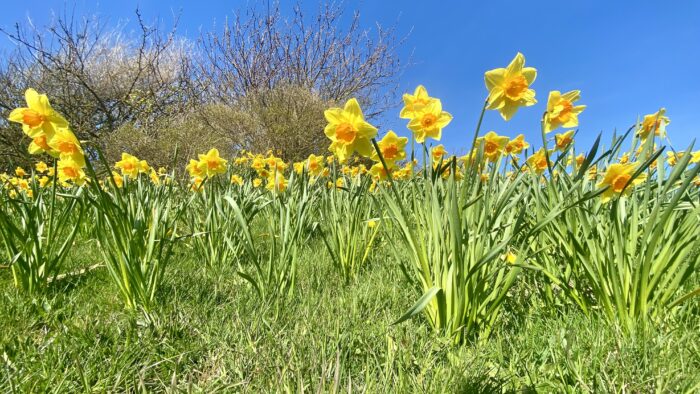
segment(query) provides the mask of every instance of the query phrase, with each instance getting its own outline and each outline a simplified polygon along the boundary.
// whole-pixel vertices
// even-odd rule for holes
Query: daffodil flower
[[[574,103],[580,99],[580,91],[574,90],[563,94],[558,91],[554,91],[550,92],[547,105],[547,111],[545,115],[545,133],[548,133],[560,127],[564,127],[569,128],[578,126],[578,115],[587,107],[584,105],[575,106]]]
[[[357,100],[353,98],[346,102],[344,108],[331,108],[325,111],[324,115],[328,123],[324,130],[325,135],[332,141],[328,151],[332,151],[341,163],[345,162],[352,154],[356,152],[363,156],[367,157],[371,155],[373,148],[370,140],[375,137],[377,133],[377,129],[369,123],[365,121],[364,116]]]
[[[27,107],[18,108],[12,111],[8,118],[10,121],[22,124],[23,132],[31,138],[35,138],[43,135],[50,138],[57,128],[64,128],[68,127],[68,122],[59,113],[54,110],[45,94],[39,94],[35,89],[26,89],[25,96]]]
[[[530,89],[530,85],[535,81],[537,73],[536,69],[531,67],[524,67],[525,59],[521,53],[517,53],[515,57],[506,68],[498,68],[485,72],[485,83],[489,92],[487,109],[492,110],[498,110],[504,120],[508,121],[513,117],[519,107],[524,106],[533,106],[537,101],[535,98],[535,91]]]
[[[631,186],[641,183],[646,179],[646,174],[642,173],[637,176],[632,182],[631,179],[637,168],[637,164],[635,163],[624,164],[614,163],[608,167],[602,179],[597,185],[598,188],[608,187],[606,188],[601,197],[602,202],[606,202],[616,195],[627,194],[631,191]]]

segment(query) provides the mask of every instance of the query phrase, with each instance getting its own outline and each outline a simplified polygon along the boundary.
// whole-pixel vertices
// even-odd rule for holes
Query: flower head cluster
[[[448,125],[452,119],[452,115],[442,110],[442,104],[440,100],[429,96],[426,89],[420,84],[415,90],[413,95],[409,94],[404,94],[403,98],[404,106],[400,114],[401,118],[409,119],[408,128],[413,132],[416,142],[420,143],[424,143],[426,138],[431,138],[439,141],[441,138],[442,129]]]
[[[80,143],[72,131],[66,119],[53,109],[46,95],[40,94],[35,90],[30,88],[25,93],[26,107],[17,108],[10,113],[8,119],[13,122],[20,123],[25,134],[32,139],[28,149],[29,153],[34,155],[46,153],[58,159],[58,179],[65,184],[73,183],[81,186],[85,181],[85,159],[84,152]]]

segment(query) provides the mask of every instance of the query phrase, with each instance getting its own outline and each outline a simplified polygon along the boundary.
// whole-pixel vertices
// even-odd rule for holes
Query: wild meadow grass
[[[512,287],[503,304],[500,324],[495,327],[489,339],[459,347],[435,337],[419,319],[391,325],[415,300],[404,290],[408,284],[400,275],[387,241],[380,242],[375,256],[361,271],[357,281],[350,287],[325,256],[322,241],[316,240],[301,252],[297,293],[280,313],[257,297],[253,288],[229,267],[212,276],[188,250],[177,250],[157,300],[162,306],[149,325],[125,312],[105,267],[58,282],[44,300],[28,298],[11,287],[3,288],[0,309],[3,365],[0,383],[3,392],[156,391],[290,392],[347,391],[388,392],[489,392],[514,391],[577,392],[586,391],[641,392],[652,391],[691,392],[698,387],[700,328],[697,303],[686,305],[685,317],[672,317],[648,332],[629,336],[600,316],[589,317],[567,304],[554,310],[536,298],[525,281]],[[79,253],[72,253],[67,262],[70,269],[87,266],[101,259],[95,243],[81,243]],[[12,280],[5,269],[0,280]]]

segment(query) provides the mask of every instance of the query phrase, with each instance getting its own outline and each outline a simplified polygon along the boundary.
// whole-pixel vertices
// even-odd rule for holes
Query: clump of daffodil
[[[59,159],[58,165],[67,170],[63,177],[62,183],[72,182],[78,184],[84,184],[84,173],[82,169],[85,165],[85,157],[80,143],[70,129],[67,120],[51,107],[48,97],[44,94],[40,94],[30,88],[25,93],[27,107],[17,108],[10,113],[9,120],[21,124],[24,133],[32,139],[28,148],[29,153],[34,155],[46,153]],[[73,177],[68,175],[77,164],[82,175]]]
[[[644,116],[640,129],[637,131],[637,135],[644,140],[653,132],[654,135],[662,137],[666,135],[666,126],[670,123],[670,119],[665,116],[666,111],[665,108],[661,108],[660,110],[652,114],[648,114]]]
[[[391,129],[378,143],[379,150],[386,163],[389,168],[393,168],[396,162],[404,160],[406,157],[405,147],[408,141],[408,137],[398,137]],[[371,153],[371,160],[378,162],[381,161],[376,150]]]
[[[346,102],[344,108],[331,108],[323,112],[328,123],[324,130],[325,135],[332,141],[328,151],[332,151],[342,164],[355,152],[366,157],[371,155],[373,148],[370,140],[375,137],[377,133],[377,129],[366,121],[359,104],[356,99],[352,98]]]
[[[574,103],[580,99],[580,90],[574,90],[562,94],[561,92],[557,91],[550,92],[547,105],[547,110],[544,121],[545,133],[548,133],[560,127],[564,127],[569,128],[578,126],[578,115],[587,107],[584,105],[574,105]]]
[[[573,136],[576,130],[571,130],[564,133],[557,133],[555,136],[555,144],[556,150],[563,151],[573,142]]]
[[[632,177],[636,171],[637,167],[637,163],[630,163],[626,164],[614,163],[607,168],[602,180],[597,185],[598,188],[608,187],[601,196],[602,202],[607,202],[616,195],[629,194],[631,190],[631,186],[644,182],[647,174],[641,173],[632,181]]]
[[[408,127],[413,133],[417,143],[424,143],[426,138],[431,138],[438,141],[441,139],[442,129],[448,125],[452,119],[452,115],[447,112],[442,110],[441,100],[435,99],[422,108],[409,122]]]
[[[504,151],[509,141],[508,137],[499,135],[493,131],[489,131],[487,134],[482,137],[477,138],[477,147],[483,140],[484,146],[484,156],[488,161],[494,162],[498,160],[498,159]]]
[[[525,59],[521,53],[517,53],[515,57],[507,67],[494,69],[486,72],[484,77],[486,86],[489,91],[487,109],[494,110],[498,110],[504,120],[508,121],[513,117],[519,107],[524,106],[532,106],[537,102],[535,98],[535,91],[529,87],[535,81],[537,73],[536,69],[531,67],[524,67]]]
[[[505,148],[505,152],[511,155],[516,155],[521,154],[523,150],[528,149],[531,145],[524,140],[524,134],[520,134],[511,140],[507,143]]]
[[[547,169],[548,165],[547,159],[547,155],[546,151],[541,147],[538,151],[527,159],[527,163],[529,168],[537,174],[540,175]]]
[[[403,95],[404,106],[401,111],[399,117],[405,119],[412,119],[418,116],[428,104],[434,103],[437,99],[429,96],[427,90],[423,85],[419,85],[414,91],[413,95],[407,93]]]

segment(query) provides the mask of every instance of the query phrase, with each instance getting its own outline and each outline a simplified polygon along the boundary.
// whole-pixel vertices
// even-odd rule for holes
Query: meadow
[[[518,53],[509,65],[485,72],[486,98],[473,134],[465,138],[466,156],[451,155],[438,141],[453,116],[422,86],[404,96],[400,117],[406,119],[411,138],[373,127],[354,98],[325,111],[328,154],[313,154],[300,162],[286,162],[273,146],[268,152],[240,152],[234,157],[222,157],[216,147],[191,159],[186,168],[155,168],[126,151],[116,163],[106,162],[100,146],[79,142],[65,117],[53,109],[46,95],[27,89],[26,105],[7,114],[10,121],[21,125],[36,164],[0,175],[0,265],[0,340],[3,368],[0,383],[3,392],[343,392],[694,392],[700,389],[700,281],[697,273],[700,262],[700,153],[691,146],[676,150],[668,142],[665,109],[640,117],[623,133],[598,137],[590,149],[578,152],[575,142],[582,106],[579,91],[550,91],[545,104],[538,104],[532,86],[538,73]],[[481,130],[481,119],[488,110],[498,111],[506,122],[520,111],[542,110],[541,141]]]

